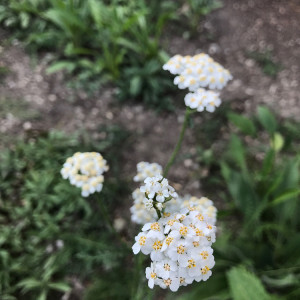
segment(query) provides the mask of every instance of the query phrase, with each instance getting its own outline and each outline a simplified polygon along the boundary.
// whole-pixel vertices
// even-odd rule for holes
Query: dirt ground
[[[2,147],[6,145],[6,141],[15,136],[21,136],[28,130],[58,129],[70,132],[84,128],[96,135],[96,128],[103,124],[116,124],[124,127],[134,133],[134,141],[129,153],[125,153],[126,161],[123,172],[129,176],[134,176],[136,163],[143,161],[157,162],[163,165],[166,163],[176,141],[183,118],[183,110],[178,109],[173,113],[157,113],[146,108],[141,104],[118,104],[114,99],[114,88],[108,87],[99,91],[92,98],[83,92],[74,91],[66,86],[62,74],[47,75],[45,71],[51,55],[46,55],[35,61],[27,55],[19,41],[10,46],[3,42],[8,33],[2,32],[0,36],[0,65],[8,68],[11,72],[0,83],[0,137],[3,142]],[[221,95],[225,102],[235,100],[246,113],[251,114],[259,104],[265,104],[284,118],[300,119],[300,91],[299,87],[300,69],[300,4],[298,0],[281,1],[264,0],[223,0],[224,6],[210,14],[203,22],[203,30],[196,39],[186,40],[179,36],[170,38],[169,54],[194,54],[204,50],[230,70],[235,78]],[[185,159],[172,168],[170,175],[180,191],[184,185],[184,191],[199,195],[200,182],[187,179],[197,166],[189,159]],[[257,61],[249,57],[248,52],[264,52],[271,51],[275,62],[282,66],[276,77],[272,78],[264,74]],[[192,134],[189,130],[181,153],[194,155],[196,151]],[[200,113],[195,122],[201,122]]]

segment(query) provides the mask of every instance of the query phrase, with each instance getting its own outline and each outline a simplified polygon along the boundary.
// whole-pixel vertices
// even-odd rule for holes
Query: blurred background
[[[0,285],[0,300],[19,300],[175,299],[300,299],[299,165],[300,159],[300,4],[298,0],[180,0],[176,1],[166,0],[1,0],[0,7]],[[159,289],[149,290],[143,271],[149,262],[142,256],[133,257],[130,248],[140,227],[130,221],[131,192],[138,186],[131,181],[136,172],[136,164],[141,161],[156,162],[164,166],[173,150],[183,121],[185,92],[173,86],[173,76],[162,70],[162,65],[174,54],[193,55],[204,51],[230,71],[234,78],[221,95],[223,103],[215,113],[193,114],[180,154],[170,172],[169,179],[180,195],[206,196],[213,200],[218,210],[218,238],[213,247],[216,263],[212,276],[208,281],[181,288],[176,294]],[[60,170],[65,160],[78,151],[96,151],[102,154],[110,166],[102,192],[85,199],[81,197],[80,191],[61,178]],[[99,201],[106,204],[111,219],[124,243],[120,243],[106,227],[100,215]]]

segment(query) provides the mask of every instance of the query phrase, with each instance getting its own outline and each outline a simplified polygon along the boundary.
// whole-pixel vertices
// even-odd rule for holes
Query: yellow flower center
[[[166,271],[170,271],[170,265],[166,263],[165,265],[164,263],[164,268]]]
[[[150,227],[152,229],[150,230],[159,231],[160,229],[160,225],[156,222],[154,223],[152,223]]]
[[[167,239],[166,237],[166,243],[168,246],[172,243],[173,239],[172,237],[168,237]]]
[[[204,218],[202,214],[198,214],[200,215],[197,215],[197,217],[199,220],[200,221],[204,221]]]
[[[141,236],[139,240],[139,244],[142,246],[145,245],[146,237],[147,236]]]
[[[164,280],[164,283],[166,286],[170,286],[172,282],[173,281],[169,278],[170,279]]]
[[[155,241],[152,247],[155,251],[156,249],[156,251],[161,249],[163,244],[162,243],[161,241]]]
[[[208,266],[206,266],[201,269],[201,273],[204,275],[208,273],[207,272],[211,269],[208,268]]]
[[[181,245],[177,247],[177,253],[180,254],[184,254],[186,249],[184,246]]]
[[[204,236],[203,231],[198,228],[196,228],[195,231],[197,236]]]
[[[203,259],[207,259],[209,255],[207,251],[203,251],[199,254],[201,255]]]
[[[150,275],[152,279],[156,279],[157,278],[157,274],[153,272],[152,271]]]
[[[186,226],[182,226],[179,231],[182,236],[186,236],[188,231],[188,228]]]
[[[194,241],[193,243],[194,247],[198,247],[200,245],[199,242]]]
[[[196,267],[195,261],[193,259],[189,259],[191,260],[188,260],[188,268],[192,268]]]

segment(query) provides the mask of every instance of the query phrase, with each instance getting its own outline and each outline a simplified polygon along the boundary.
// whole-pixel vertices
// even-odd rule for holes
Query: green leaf
[[[263,163],[261,174],[264,177],[268,175],[272,170],[274,165],[275,155],[275,151],[272,149],[270,149],[265,156]]]
[[[245,170],[246,172],[247,168],[245,157],[245,150],[244,148],[241,140],[237,135],[233,134],[232,133],[229,145],[228,154],[229,157],[236,162],[237,166],[241,168],[244,172]]]
[[[262,276],[262,281],[266,283],[268,286],[278,288],[284,288],[290,286],[292,286],[298,284],[298,281],[295,275],[293,274],[287,274],[280,278],[273,278],[266,276],[267,275]]]
[[[71,290],[71,289],[66,283],[60,282],[58,283],[50,283],[48,286],[49,288],[64,292],[67,292]]]
[[[47,73],[49,74],[57,72],[61,70],[65,69],[69,72],[71,73],[76,68],[76,64],[72,62],[66,61],[60,61],[55,63],[54,63],[49,67],[47,69]]]
[[[142,81],[140,76],[134,76],[130,81],[130,95],[135,96],[136,96],[140,93],[142,85]]]
[[[300,194],[300,189],[292,189],[287,191],[278,197],[273,200],[270,204],[270,206],[275,206],[279,204],[283,203],[294,198]]]
[[[249,119],[241,115],[240,115],[233,113],[228,113],[228,119],[246,135],[255,136],[256,132],[256,129],[253,122]]]
[[[258,117],[258,119],[262,126],[267,130],[269,134],[273,135],[275,132],[278,126],[278,125],[274,116],[267,107],[259,106],[257,111]]]
[[[35,289],[40,286],[41,286],[41,282],[40,282],[33,278],[27,278],[29,279],[25,279],[21,281],[17,284],[17,286],[22,288],[23,292],[29,291],[33,289]]]
[[[269,295],[266,291],[259,278],[255,275],[246,270],[244,267],[235,267],[227,272],[227,276],[233,300],[269,300],[273,298]]]

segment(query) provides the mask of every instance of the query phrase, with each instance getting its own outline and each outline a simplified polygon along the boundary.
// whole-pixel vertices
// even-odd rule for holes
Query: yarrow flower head
[[[218,63],[213,60],[210,56],[204,53],[201,53],[194,56],[184,56],[176,55],[169,60],[163,67],[164,70],[168,70],[170,73],[179,75],[174,79],[174,84],[178,85],[179,89],[183,89],[187,88],[191,91],[195,91],[199,88],[219,89],[220,90],[224,88],[228,82],[228,81],[232,79],[232,75],[223,67]]]
[[[156,175],[158,176],[151,177],[147,177],[144,181],[145,185],[144,185],[140,187],[140,191],[144,194],[144,199],[143,201],[147,209],[149,210],[153,207],[161,212],[165,206],[165,203],[174,199],[178,198],[178,194],[176,193],[174,187],[170,186],[167,179],[160,175]]]
[[[155,163],[143,162],[139,162],[137,165],[137,175],[132,179],[136,182],[140,182],[144,181],[147,177],[154,177],[154,176],[162,174],[162,168],[159,164]]]
[[[232,78],[232,76],[229,71],[213,60],[209,55],[202,53],[192,56],[184,56],[176,55],[169,60],[163,67],[163,69],[177,75],[174,79],[174,84],[178,86],[178,88],[183,89],[188,88],[190,92],[185,97],[185,104],[192,109],[201,112],[205,110],[209,112],[215,112],[216,107],[220,106],[221,102],[219,95],[220,94],[209,90],[222,90]]]
[[[142,230],[135,238],[135,243],[132,248],[135,255],[140,252],[146,255],[150,255],[152,262],[150,267],[146,268],[146,277],[148,280],[148,286],[152,289],[154,285],[158,285],[162,288],[170,288],[171,291],[177,291],[179,287],[190,284],[194,281],[206,281],[212,274],[211,270],[214,266],[213,250],[211,246],[215,241],[216,227],[207,221],[206,216],[195,210],[189,210],[185,213],[174,213],[164,217],[153,223],[148,223],[143,226]]]
[[[81,193],[83,197],[86,197],[93,193],[102,191],[103,186],[104,178],[102,174],[109,169],[106,161],[100,153],[94,152],[87,152],[83,153],[77,152],[73,156],[68,158],[64,164],[62,169],[61,174],[64,179],[69,179],[71,184],[82,189]]]

